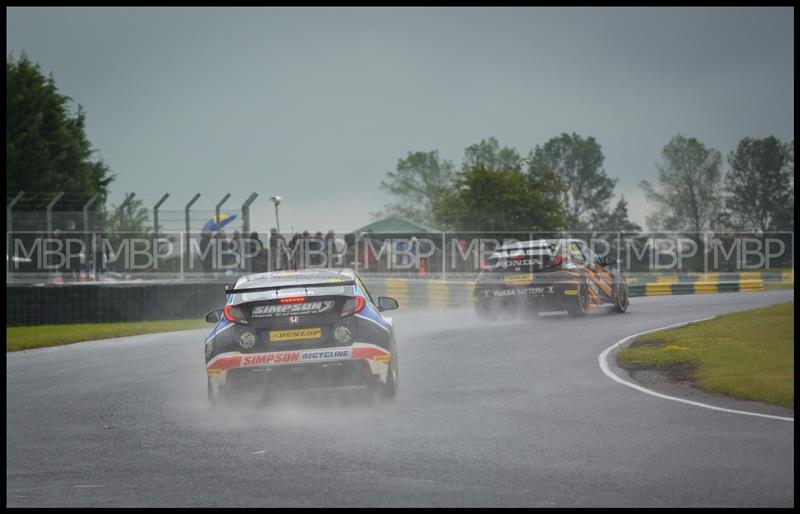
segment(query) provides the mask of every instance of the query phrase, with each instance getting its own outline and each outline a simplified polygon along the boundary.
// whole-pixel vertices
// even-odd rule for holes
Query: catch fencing
[[[395,296],[405,308],[467,305],[471,301],[474,281],[481,272],[494,270],[493,252],[524,240],[561,240],[572,262],[592,267],[610,266],[626,275],[631,295],[694,294],[765,289],[771,284],[793,284],[793,233],[700,232],[549,232],[447,231],[387,232],[359,231],[318,233],[251,233],[248,209],[223,210],[219,202],[213,209],[191,205],[182,211],[153,210],[158,222],[131,230],[123,208],[111,219],[76,211],[15,213],[7,232],[7,319],[9,325],[156,320],[198,317],[224,302],[223,288],[247,273],[330,267],[352,268],[366,280],[374,295]],[[586,246],[572,246],[572,240],[584,241]]]
[[[793,232],[760,233],[628,233],[564,232],[555,233],[515,232],[482,233],[476,232],[430,232],[406,233],[334,232],[310,234],[263,234],[201,229],[175,232],[88,231],[56,231],[48,237],[44,232],[8,231],[7,284],[175,280],[192,282],[203,281],[231,281],[244,274],[279,270],[330,267],[348,267],[365,276],[454,280],[474,280],[481,271],[493,269],[492,255],[497,249],[522,241],[546,239],[567,241],[562,251],[576,264],[592,266],[610,265],[634,280],[698,281],[691,277],[745,273],[779,274],[793,271]],[[585,241],[577,246],[571,240]]]

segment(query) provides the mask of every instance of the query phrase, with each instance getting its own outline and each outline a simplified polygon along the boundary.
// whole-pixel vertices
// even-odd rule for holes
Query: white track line
[[[621,378],[609,369],[607,359],[610,352],[624,344],[629,340],[642,335],[653,332],[682,326],[702,321],[706,321],[715,318],[713,317],[678,323],[644,331],[626,337],[618,341],[600,354],[598,359],[600,367],[605,374],[613,380],[617,382],[635,389],[650,395],[687,404],[730,413],[761,417],[794,422],[793,418],[729,409],[684,399],[666,395],[653,391],[642,386],[625,380]]]

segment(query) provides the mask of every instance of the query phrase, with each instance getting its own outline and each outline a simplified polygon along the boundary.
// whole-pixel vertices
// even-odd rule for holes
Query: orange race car
[[[486,267],[477,278],[474,291],[476,313],[483,318],[492,318],[522,311],[537,313],[541,311],[566,311],[572,316],[584,316],[591,308],[608,307],[621,313],[627,310],[629,303],[628,287],[623,273],[613,267],[613,259],[600,257],[581,239],[541,239],[513,243],[502,246],[488,258]]]

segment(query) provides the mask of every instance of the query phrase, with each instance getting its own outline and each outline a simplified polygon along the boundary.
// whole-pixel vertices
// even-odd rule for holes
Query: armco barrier
[[[224,285],[217,283],[139,283],[133,284],[68,284],[57,286],[31,286],[7,285],[7,326],[80,323],[119,322],[196,318],[201,318],[208,311],[225,303]],[[365,282],[373,297],[389,296],[398,300],[402,308],[461,306],[473,303],[474,283],[466,281],[445,281],[428,279],[366,278]],[[763,279],[756,280],[685,282],[655,282],[629,285],[630,297],[643,296],[715,293],[745,291],[761,291],[765,288]]]
[[[29,286],[7,285],[7,326],[81,323],[128,322],[175,319],[201,318],[207,311],[225,304],[224,285],[216,283],[190,283],[150,284],[68,284],[56,286]]]

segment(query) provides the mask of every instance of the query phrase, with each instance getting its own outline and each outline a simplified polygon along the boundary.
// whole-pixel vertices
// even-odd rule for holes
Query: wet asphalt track
[[[294,395],[265,406],[235,406],[212,413],[206,405],[202,331],[143,336],[7,355],[7,506],[782,506],[793,507],[794,423],[719,412],[656,398],[611,381],[598,367],[598,355],[611,344],[629,334],[677,322],[792,300],[794,291],[634,298],[628,314],[596,314],[577,321],[561,317],[486,325],[477,320],[470,309],[395,313],[401,378],[398,398],[391,404],[371,404],[353,391]]]

